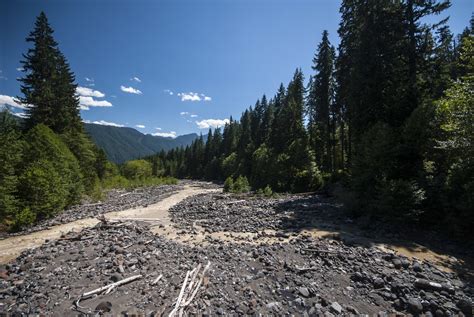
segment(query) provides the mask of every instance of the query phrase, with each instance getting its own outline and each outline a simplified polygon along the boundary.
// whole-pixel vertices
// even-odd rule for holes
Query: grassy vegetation
[[[165,185],[173,185],[177,184],[178,180],[172,177],[151,177],[139,179],[129,179],[120,175],[118,175],[113,177],[105,179],[101,184],[103,189],[110,189],[117,188],[130,189],[139,187],[143,187]]]

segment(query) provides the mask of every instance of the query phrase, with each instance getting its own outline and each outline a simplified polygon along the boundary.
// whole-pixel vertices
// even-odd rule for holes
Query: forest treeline
[[[232,119],[221,129],[210,130],[206,140],[202,136],[190,146],[160,153],[147,159],[153,164],[153,174],[214,180],[246,178],[252,188],[293,192],[315,191],[325,185],[337,183],[343,187],[343,198],[348,208],[357,214],[444,226],[461,235],[474,227],[474,56],[473,20],[461,34],[454,36],[446,24],[447,19],[427,24],[450,6],[450,2],[429,0],[413,1],[343,0],[340,9],[341,19],[338,31],[340,43],[336,51],[329,41],[328,32],[324,31],[313,60],[313,71],[306,84],[301,70],[297,69],[287,87],[282,84],[275,95],[269,99],[264,95],[237,120]]]
[[[94,144],[86,133],[80,115],[74,75],[53,37],[53,32],[45,14],[41,12],[36,21],[35,27],[26,40],[33,45],[22,58],[23,77],[19,79],[23,96],[19,100],[25,107],[25,118],[21,120],[13,116],[9,109],[4,109],[0,114],[0,223],[1,229],[18,229],[33,222],[50,217],[67,207],[78,202],[86,195],[93,199],[101,198],[103,194],[102,189],[114,187],[130,187],[166,183],[175,183],[176,180],[169,178],[152,178],[152,165],[147,161],[128,162],[120,168],[107,160],[105,153]]]

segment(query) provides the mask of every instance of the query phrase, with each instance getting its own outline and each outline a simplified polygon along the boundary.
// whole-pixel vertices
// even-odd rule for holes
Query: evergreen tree
[[[323,171],[327,172],[331,170],[332,164],[331,129],[333,125],[334,114],[332,115],[334,104],[333,64],[335,57],[335,52],[329,41],[328,33],[325,29],[322,36],[322,40],[318,47],[318,51],[313,59],[313,64],[312,68],[316,71],[316,75],[310,81],[309,93],[307,103],[309,118],[310,140],[316,152],[316,157],[318,165],[322,167]]]
[[[57,42],[53,39],[53,30],[49,24],[45,13],[41,12],[36,21],[35,28],[26,39],[27,42],[32,42],[34,46],[28,50],[27,54],[23,55],[24,59],[22,62],[23,66],[24,78],[19,79],[22,83],[21,88],[24,97],[19,99],[24,103],[29,105],[26,111],[28,115],[26,122],[26,127],[31,128],[35,125],[41,123],[51,128],[55,133],[62,133],[70,129],[82,130],[82,124],[79,115],[78,105],[78,100],[75,94],[76,86],[74,83],[74,76],[70,70],[65,58],[59,50]]]

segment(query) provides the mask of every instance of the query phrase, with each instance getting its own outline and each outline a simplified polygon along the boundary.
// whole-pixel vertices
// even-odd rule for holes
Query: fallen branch
[[[143,276],[141,275],[135,275],[116,282],[110,284],[88,292],[82,294],[76,304],[77,306],[80,301],[81,300],[89,298],[95,294],[99,294],[105,292],[105,295],[106,294],[110,293],[113,289],[121,285],[126,284],[135,280],[139,279]]]
[[[342,251],[324,250],[320,249],[304,248],[300,248],[301,251],[317,253],[330,254],[346,254],[349,252]]]
[[[317,267],[300,267],[296,265],[295,266],[295,270],[299,272],[300,273],[304,273],[310,271],[314,271],[320,269]]]
[[[183,316],[185,308],[190,305],[200,288],[206,273],[210,267],[211,263],[209,261],[200,274],[200,279],[196,284],[196,279],[198,275],[201,268],[201,263],[195,268],[191,271],[187,271],[186,276],[179,294],[175,304],[174,309],[170,312],[169,317],[174,317],[179,311],[179,316]],[[189,279],[189,284],[187,283]]]
[[[151,284],[152,285],[156,285],[163,276],[161,273]]]
[[[235,201],[232,201],[227,203],[227,205],[230,205],[239,203],[246,202],[246,200],[239,200]]]

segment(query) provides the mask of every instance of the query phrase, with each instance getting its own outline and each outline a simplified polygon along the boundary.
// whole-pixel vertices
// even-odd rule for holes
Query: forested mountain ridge
[[[155,154],[163,150],[167,151],[173,148],[190,145],[199,136],[195,133],[183,135],[174,138],[169,138],[144,134],[132,128],[126,127],[120,127],[108,126],[88,123],[84,123],[85,130],[91,137],[95,144],[105,151],[109,160],[115,163],[122,163],[126,161]]]

